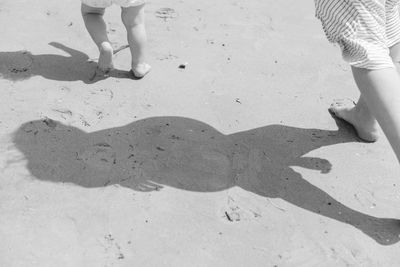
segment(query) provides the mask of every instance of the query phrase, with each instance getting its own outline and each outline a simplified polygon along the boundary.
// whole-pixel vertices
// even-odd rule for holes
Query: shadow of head
[[[320,189],[308,182],[298,173],[293,170],[291,166],[299,166],[325,173],[330,171],[331,165],[328,160],[305,156],[311,151],[325,146],[355,141],[353,133],[340,126],[337,131],[298,128],[281,125],[271,125],[229,135],[225,135],[208,125],[192,119],[177,117],[152,117],[123,126],[90,133],[48,119],[29,122],[21,126],[14,136],[14,141],[18,149],[27,157],[29,171],[38,179],[54,182],[71,183],[85,187],[101,187],[116,184],[139,191],[161,190],[163,185],[196,192],[215,192],[238,186],[253,193],[270,198],[280,198],[306,210],[355,226],[381,244],[388,245],[399,241],[400,225],[397,220],[376,218],[348,208]]]
[[[6,79],[14,81],[26,80],[34,76],[41,76],[47,79],[61,81],[82,81],[89,84],[105,79],[108,77],[127,78],[132,79],[133,75],[129,72],[115,69],[106,75],[102,75],[97,69],[97,64],[89,59],[87,55],[83,53],[56,42],[53,42],[48,44],[67,53],[69,56],[65,56],[53,54],[45,54],[35,55],[27,51],[0,52],[0,77]]]

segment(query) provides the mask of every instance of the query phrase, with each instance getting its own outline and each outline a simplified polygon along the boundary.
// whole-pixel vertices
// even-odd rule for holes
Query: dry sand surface
[[[349,125],[333,119],[326,110],[334,99],[348,97],[357,100],[358,93],[353,83],[348,66],[342,62],[338,49],[326,41],[319,22],[314,17],[313,1],[239,0],[189,0],[149,1],[147,7],[147,25],[152,72],[142,80],[132,80],[129,74],[129,48],[115,54],[115,69],[107,79],[94,79],[97,51],[82,23],[79,0],[0,0],[0,171],[0,266],[78,267],[141,266],[296,266],[400,266],[400,228],[399,167],[385,137],[373,144],[360,142]],[[115,49],[126,46],[125,30],[120,20],[120,9],[114,5],[106,12],[107,26]]]

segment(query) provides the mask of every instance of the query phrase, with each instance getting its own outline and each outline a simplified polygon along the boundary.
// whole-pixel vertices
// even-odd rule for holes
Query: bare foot
[[[354,127],[356,131],[358,136],[365,141],[369,142],[373,142],[377,141],[379,136],[378,131],[378,125],[376,119],[372,118],[369,112],[365,110],[362,106],[358,105],[353,101],[349,99],[341,99],[334,102],[329,109],[329,112],[338,118],[343,120],[349,123]]]
[[[105,73],[107,73],[111,70],[113,69],[113,58],[112,60],[113,53],[113,49],[110,43],[106,42],[103,42],[100,47],[100,54],[98,62],[98,68]]]
[[[145,63],[140,63],[136,65],[137,66],[132,65],[132,71],[135,77],[138,78],[143,78],[146,74],[150,72],[151,68],[151,66],[149,64]]]

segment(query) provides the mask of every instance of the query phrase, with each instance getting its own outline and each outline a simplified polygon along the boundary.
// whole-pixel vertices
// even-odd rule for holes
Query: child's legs
[[[123,22],[126,28],[127,32],[127,37],[131,52],[132,58],[132,68],[134,68],[139,64],[145,62],[145,52],[146,47],[147,39],[145,28],[144,19],[145,14],[144,13],[144,3],[143,5],[128,7],[122,7],[121,16]]]
[[[369,109],[379,123],[390,143],[399,161],[400,161],[400,77],[394,68],[389,68],[374,70],[370,70],[353,67],[352,69],[354,78]]]
[[[106,8],[98,8],[92,7],[82,4],[81,9],[83,20],[84,18],[85,25],[91,37],[97,46],[100,52],[98,63],[99,68],[104,71],[107,71],[113,68],[112,58],[113,50],[108,38],[107,33],[106,25],[103,16]]]
[[[83,19],[84,19],[85,25],[89,33],[93,40],[99,48],[103,42],[109,42],[106,29],[106,25],[104,20],[103,17],[105,10],[104,8],[97,8],[88,6],[82,3],[81,7],[81,11]]]

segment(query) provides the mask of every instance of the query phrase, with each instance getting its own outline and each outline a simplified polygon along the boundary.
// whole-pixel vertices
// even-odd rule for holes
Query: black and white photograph
[[[169,0],[0,0],[0,267],[396,267],[400,264],[400,0]]]

